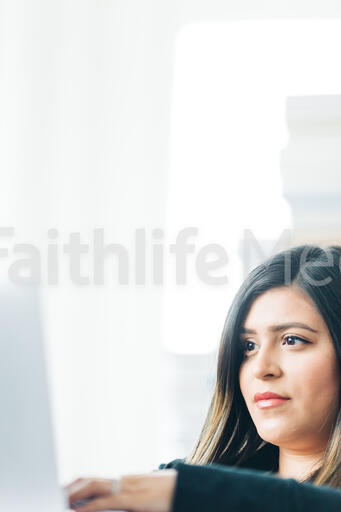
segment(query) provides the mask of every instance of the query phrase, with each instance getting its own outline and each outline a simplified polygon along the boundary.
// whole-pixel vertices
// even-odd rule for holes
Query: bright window
[[[286,97],[341,93],[341,73],[338,63],[341,44],[341,22],[336,20],[315,20],[251,21],[222,23],[206,23],[189,25],[179,33],[175,51],[172,105],[171,152],[168,205],[168,234],[172,241],[185,226],[196,226],[199,230],[196,241],[197,249],[208,243],[218,243],[224,246],[229,258],[228,264],[221,272],[228,276],[228,284],[221,286],[208,286],[202,283],[195,274],[188,272],[188,284],[184,287],[174,286],[174,267],[168,269],[169,280],[165,298],[164,343],[168,350],[179,353],[206,353],[216,348],[229,304],[243,277],[239,248],[244,229],[251,229],[257,239],[278,240],[284,229],[291,228],[290,208],[283,197],[279,158],[288,141],[286,122]],[[188,267],[194,268],[194,254],[189,254]]]

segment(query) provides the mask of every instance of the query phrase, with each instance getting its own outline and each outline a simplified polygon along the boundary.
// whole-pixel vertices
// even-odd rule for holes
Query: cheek
[[[285,369],[285,381],[288,385],[288,390],[293,398],[293,406],[294,416],[298,422],[302,422],[317,430],[322,429],[322,425],[328,425],[333,423],[338,412],[339,378],[338,366],[335,353],[328,350],[317,351],[301,358],[298,358],[290,364],[286,364]]]
[[[323,356],[312,359],[305,365],[297,375],[297,382],[302,392],[302,396],[305,396],[308,401],[312,404],[317,404],[326,406],[330,403],[335,401],[338,397],[339,385],[338,365],[334,354],[326,354]]]

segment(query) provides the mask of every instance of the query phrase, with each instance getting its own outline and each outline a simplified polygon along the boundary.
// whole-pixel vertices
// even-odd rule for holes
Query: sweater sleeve
[[[341,490],[325,486],[318,486],[308,483],[300,483],[293,479],[285,479],[256,470],[216,465],[193,465],[185,464],[181,461],[172,461],[172,466],[178,471],[176,487],[172,505],[172,512],[245,512],[251,510],[255,512],[297,512],[341,512]]]
[[[179,459],[175,459],[167,463],[163,463],[159,465],[158,470],[173,468],[174,468],[178,465],[177,464],[181,462],[185,462],[185,459],[183,459],[177,458]]]

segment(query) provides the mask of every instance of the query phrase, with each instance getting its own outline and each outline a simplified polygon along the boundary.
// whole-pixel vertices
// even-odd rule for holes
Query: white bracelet
[[[119,478],[115,478],[111,480],[111,490],[112,494],[116,494],[120,492],[121,484],[121,479]]]

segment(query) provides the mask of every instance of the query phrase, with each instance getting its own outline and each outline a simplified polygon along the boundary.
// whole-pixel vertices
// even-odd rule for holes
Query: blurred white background
[[[83,474],[111,475],[117,472],[149,470],[173,458],[185,456],[192,447],[206,413],[214,382],[215,353],[229,304],[244,275],[239,245],[247,228],[260,240],[277,242],[284,230],[294,225],[290,192],[297,184],[309,194],[310,185],[296,173],[283,185],[289,155],[299,155],[303,142],[288,132],[288,97],[326,96],[341,95],[341,72],[338,64],[341,41],[341,10],[338,2],[308,2],[202,1],[62,0],[58,2],[1,0],[0,5],[0,174],[0,225],[15,227],[14,238],[2,237],[1,247],[13,247],[13,242],[34,244],[41,253],[45,308],[45,330],[47,337],[60,478],[64,481]],[[105,243],[121,243],[129,250],[129,284],[118,284],[116,259],[108,255],[104,285],[74,285],[70,279],[68,262],[62,248],[71,233],[79,231],[82,242],[92,244],[93,229],[104,228]],[[206,244],[217,243],[226,249],[229,263],[216,274],[227,274],[228,284],[212,287],[199,280],[195,272],[195,253],[187,255],[188,275],[186,286],[175,285],[174,256],[167,250],[181,229],[191,226],[197,227],[196,252]],[[152,284],[153,229],[163,230],[164,284]],[[47,285],[48,229],[57,229],[56,245],[60,264],[58,285]],[[135,230],[146,230],[146,283],[136,285]],[[310,119],[305,132],[305,148],[312,152],[326,135],[317,134]],[[82,259],[82,273],[91,276],[93,262],[91,252]],[[323,180],[323,157],[321,167],[314,171]],[[282,169],[279,156],[284,149]]]

